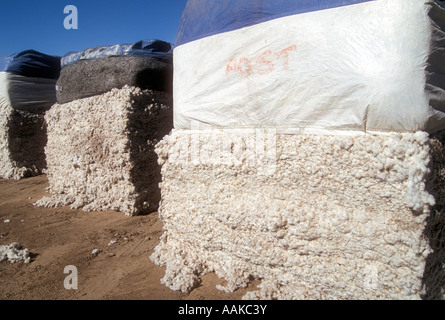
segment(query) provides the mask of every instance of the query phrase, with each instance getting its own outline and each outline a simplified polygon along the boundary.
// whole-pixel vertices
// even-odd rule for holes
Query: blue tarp
[[[355,4],[374,0],[223,0],[189,0],[184,11],[181,19],[175,44],[177,46],[206,37],[225,32],[231,31],[263,22],[274,19],[290,15],[314,11]]]
[[[108,46],[101,46],[92,48],[77,52],[68,52],[62,59],[61,64],[62,68],[68,65],[73,64],[81,60],[85,60],[103,58],[125,56],[132,56],[149,57],[165,61],[172,61],[172,44],[160,40],[152,39],[150,40],[142,40],[132,44],[120,44]]]
[[[7,56],[0,57],[0,72],[6,72],[17,75],[29,77],[52,79],[57,79],[59,76],[61,67],[60,62],[61,58],[56,56],[47,55],[34,50],[28,50]]]

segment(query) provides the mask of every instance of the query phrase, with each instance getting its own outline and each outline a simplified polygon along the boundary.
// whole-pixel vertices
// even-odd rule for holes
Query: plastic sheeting
[[[191,0],[185,10],[178,35],[179,43],[174,52],[174,107],[175,129],[204,128],[245,128],[274,127],[278,133],[338,133],[438,131],[445,128],[445,9],[433,1],[421,0],[388,0],[366,1],[329,1],[333,6],[323,10],[303,10],[304,12],[290,15],[285,11],[281,17],[239,28],[242,18],[249,20],[250,1],[223,1],[240,15],[232,15],[233,21],[221,12],[221,7],[212,1]],[[203,33],[191,31],[194,25],[200,30],[208,29],[210,36],[203,37]],[[231,31],[217,33],[220,18],[222,27],[230,26]],[[296,1],[274,1],[277,8]],[[322,5],[328,1],[311,1],[310,3]],[[264,0],[262,9],[270,2]],[[297,1],[302,5],[310,1]]]
[[[150,57],[128,56],[121,56],[90,60],[81,60],[73,64],[65,66],[62,70],[56,86],[57,102],[63,104],[71,101],[102,94],[116,88],[122,88],[127,85],[152,90],[167,92],[172,92],[173,65],[171,61],[167,62]]]
[[[5,57],[0,57],[0,102],[3,106],[7,105],[17,110],[31,110],[35,109],[48,108],[56,102],[56,95],[55,86],[61,70],[60,61],[60,57],[47,55],[34,50],[27,50],[22,52],[13,54]]]
[[[47,55],[34,50],[27,50],[22,52],[13,54],[8,56],[0,57],[0,72],[6,72],[17,75],[28,77],[52,79],[58,79],[61,67],[60,64],[60,57],[56,56]]]
[[[168,92],[172,92],[173,65],[173,52],[171,44],[160,40],[142,40],[132,44],[120,44],[90,48],[79,52],[69,53],[62,57],[62,69],[56,87],[57,103],[65,103],[75,100],[102,94],[114,88],[122,88],[126,85],[152,90]]]
[[[55,87],[57,80],[53,79],[42,78],[26,77],[19,75],[12,74],[4,72],[0,72],[0,104],[5,105],[5,104],[10,106],[16,110],[29,110],[50,108],[56,101],[56,92]]]
[[[62,68],[66,66],[82,60],[86,60],[122,56],[133,56],[154,58],[165,61],[172,61],[172,44],[159,40],[153,39],[151,40],[142,40],[132,44],[120,44],[108,46],[102,46],[91,48],[81,51],[67,53],[62,59],[61,64]]]

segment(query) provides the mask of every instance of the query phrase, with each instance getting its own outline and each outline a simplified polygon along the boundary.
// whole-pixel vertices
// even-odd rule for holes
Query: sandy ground
[[[0,263],[0,300],[198,300],[238,300],[249,290],[255,288],[256,282],[249,287],[229,294],[216,290],[216,285],[225,283],[214,274],[208,274],[202,277],[201,285],[188,294],[172,291],[159,282],[164,275],[164,268],[154,265],[149,258],[162,233],[162,224],[156,212],[146,216],[128,217],[118,212],[85,212],[67,207],[46,209],[33,206],[34,202],[47,195],[46,188],[49,184],[45,175],[18,181],[0,180],[0,245],[8,245],[13,242],[17,242],[31,251],[32,261],[28,264],[20,262],[13,264],[6,261]],[[67,290],[64,286],[64,279],[70,275],[63,272],[67,265],[76,266],[78,273],[78,290]],[[99,249],[100,253],[96,256],[92,255],[92,249]]]

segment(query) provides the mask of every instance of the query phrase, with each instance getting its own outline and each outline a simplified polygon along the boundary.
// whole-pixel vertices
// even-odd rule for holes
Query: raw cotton
[[[27,110],[15,110],[7,104],[0,104],[0,178],[18,180],[24,178],[41,174],[44,170],[46,166],[45,154],[44,149],[47,141],[44,120],[45,109]]]
[[[49,191],[53,197],[46,197],[36,202],[36,206],[52,207],[69,205],[73,208],[82,208],[86,211],[94,211],[113,210],[123,212],[127,215],[135,215],[145,212],[156,211],[160,200],[160,192],[158,184],[161,180],[160,169],[154,147],[172,128],[172,118],[171,99],[169,94],[126,86],[121,89],[114,89],[104,94],[63,104],[55,104],[45,116],[48,128],[48,143],[45,149],[48,165],[47,174],[49,182]]]
[[[138,87],[142,89],[147,89],[165,92],[172,92],[171,88],[173,73],[173,69],[172,64],[158,59],[147,57],[131,57],[112,57],[88,60],[82,60],[64,67],[61,71],[60,76],[57,82],[57,99],[58,103],[67,103],[72,101],[102,94],[107,92],[114,88],[121,88],[126,85]]]
[[[21,261],[25,263],[29,263],[31,260],[30,253],[29,249],[22,249],[22,246],[18,243],[14,242],[9,245],[0,245],[0,262],[7,261],[11,263],[15,263]]]
[[[431,260],[432,251],[426,230],[431,227],[431,208],[436,202],[433,196],[430,163],[432,151],[438,152],[425,132],[412,133],[348,136],[245,134],[229,130],[175,130],[159,143],[156,149],[162,169],[162,200],[158,215],[164,224],[164,233],[151,258],[154,263],[167,268],[161,282],[173,290],[190,291],[199,283],[199,276],[211,272],[226,280],[226,285],[217,288],[229,292],[245,286],[253,279],[262,280],[257,290],[247,293],[244,298],[251,299],[420,299],[438,288],[445,288],[444,283],[434,284],[436,277],[430,273],[437,269],[438,259]],[[427,260],[431,267],[426,271]]]

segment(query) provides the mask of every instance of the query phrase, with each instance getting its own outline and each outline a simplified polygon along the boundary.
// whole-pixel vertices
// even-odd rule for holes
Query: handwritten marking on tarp
[[[297,45],[292,45],[285,48],[274,52],[271,50],[267,50],[263,52],[258,56],[249,58],[245,57],[234,57],[230,59],[226,67],[226,75],[229,75],[231,73],[239,73],[245,76],[253,75],[254,74],[265,75],[270,73],[276,70],[281,71],[285,71],[289,70],[289,54],[297,49]]]

